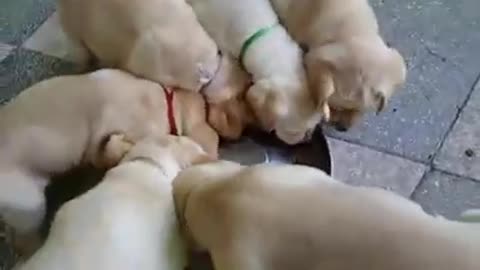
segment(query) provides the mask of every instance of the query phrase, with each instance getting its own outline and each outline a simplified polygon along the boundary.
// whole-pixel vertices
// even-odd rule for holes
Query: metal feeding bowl
[[[220,149],[220,158],[240,163],[244,165],[250,165],[262,163],[274,163],[297,164],[305,165],[318,168],[330,175],[332,168],[332,162],[329,147],[325,136],[320,128],[315,130],[311,142],[295,145],[287,145],[272,135],[253,130],[247,132],[246,136],[240,140],[232,143],[224,142]]]

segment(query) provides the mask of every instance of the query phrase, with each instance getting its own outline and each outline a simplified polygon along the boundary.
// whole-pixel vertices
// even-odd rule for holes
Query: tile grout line
[[[432,156],[430,163],[431,166],[434,167],[434,163],[435,159],[438,155],[444,145],[446,140],[455,126],[468,103],[476,87],[480,82],[480,72],[476,77],[470,90],[465,99],[457,110],[457,112],[454,119],[445,133],[442,138],[439,144],[435,150]]]
[[[418,182],[415,186],[412,192],[409,197],[409,199],[413,201],[414,200],[414,196],[418,190],[421,185],[425,182],[429,173],[433,171],[433,167],[432,166],[428,166],[424,172],[422,176]]]
[[[326,135],[327,138],[331,138],[340,141],[352,144],[358,146],[366,148],[373,151],[389,155],[395,157],[407,160],[415,163],[429,166],[430,165],[428,161],[424,161],[420,159],[415,158],[406,156],[380,147],[361,143],[355,141],[351,141],[347,139],[334,136],[330,135]]]
[[[409,198],[413,200],[415,194],[426,179],[429,173],[435,170],[444,174],[447,175],[468,180],[477,183],[480,181],[471,177],[462,175],[449,171],[438,168],[435,165],[435,160],[444,145],[446,140],[455,126],[457,122],[468,103],[476,87],[480,82],[480,72],[476,77],[470,90],[465,99],[462,103],[457,112],[454,119],[450,125],[446,132],[442,138],[438,146],[435,150],[430,161],[427,163],[428,168],[422,177]]]
[[[452,176],[457,178],[461,178],[466,180],[471,181],[475,183],[480,183],[480,180],[478,179],[472,178],[474,177],[467,176],[452,172],[442,169],[438,168],[433,166],[432,169],[436,171],[440,172],[449,176]]]
[[[22,40],[19,43],[17,47],[20,48],[24,48],[24,44],[45,24],[48,20],[49,19],[56,13],[57,9],[55,6],[54,10],[41,21],[36,25],[35,29],[33,29],[31,34],[27,37],[26,37]]]

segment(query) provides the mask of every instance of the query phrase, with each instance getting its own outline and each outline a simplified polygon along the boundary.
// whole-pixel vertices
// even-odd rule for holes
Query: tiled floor
[[[480,77],[480,17],[478,13],[480,2],[476,0],[370,0],[376,10],[385,39],[404,54],[408,62],[409,74],[407,85],[389,104],[388,111],[378,116],[371,115],[351,132],[344,134],[328,131],[334,159],[334,175],[341,180],[358,185],[372,185],[385,187],[417,201],[429,212],[441,214],[455,218],[461,210],[470,207],[480,207],[480,86],[478,82]],[[54,14],[54,0],[2,0],[0,12],[0,102],[10,99],[32,83],[54,75],[76,72],[75,64],[68,62],[63,37]],[[0,245],[0,261],[4,259],[5,247]]]

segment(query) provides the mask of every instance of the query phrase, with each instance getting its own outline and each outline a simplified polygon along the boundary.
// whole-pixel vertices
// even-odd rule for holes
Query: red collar
[[[173,135],[178,135],[178,132],[175,120],[174,109],[174,102],[173,104],[174,96],[174,89],[163,87],[166,99],[167,107],[167,113],[168,121],[170,128],[170,134]]]

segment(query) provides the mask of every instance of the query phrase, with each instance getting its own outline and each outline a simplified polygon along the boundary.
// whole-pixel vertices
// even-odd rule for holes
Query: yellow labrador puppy
[[[223,138],[232,140],[239,139],[244,130],[247,126],[255,126],[257,123],[252,111],[245,99],[245,95],[247,90],[251,84],[250,76],[242,69],[237,61],[228,55],[224,55],[221,60],[219,69],[216,75],[202,90],[207,102],[208,110],[208,121],[218,133]]]
[[[329,104],[331,108],[331,120],[339,130],[348,130],[365,112],[370,110],[381,111],[396,89],[404,83],[406,76],[406,67],[403,59],[397,50],[388,47],[380,37],[377,21],[374,13],[367,0],[269,0],[289,32],[296,41],[306,46],[308,51],[305,57],[307,72],[310,82],[318,91],[322,91],[325,81],[332,81],[335,87],[335,91],[329,99]]]
[[[333,270],[453,270],[480,270],[480,224],[462,223],[428,215],[415,203],[388,191],[376,188],[349,186],[333,179],[321,171],[310,167],[290,165],[261,165],[246,167],[230,162],[223,161],[197,166],[180,173],[174,181],[174,197],[178,216],[195,248],[209,250],[216,270],[238,270],[242,269],[273,270],[310,269]]]
[[[243,96],[249,84],[250,78],[235,59],[227,55],[223,56],[219,55],[217,46],[200,25],[190,6],[183,1],[169,0],[58,0],[58,9],[63,28],[70,40],[73,57],[80,62],[87,62],[93,56],[99,60],[102,66],[120,68],[142,77],[159,83],[168,88],[180,88],[197,92],[203,88],[215,115],[210,120],[212,125],[223,137],[234,138],[239,137],[245,126],[251,123],[252,119],[245,104]],[[225,124],[224,119],[229,119]]]
[[[186,138],[171,136],[161,139],[147,139],[135,144],[118,166],[108,171],[101,183],[85,194],[68,202],[61,207],[54,220],[48,237],[44,245],[25,263],[18,268],[24,270],[49,270],[60,269],[83,270],[87,269],[118,270],[157,270],[162,269],[183,270],[187,264],[186,248],[177,222],[172,195],[172,180],[180,170],[198,162],[202,162],[209,159],[200,146]],[[119,151],[124,149],[123,144],[111,146]]]
[[[299,47],[280,24],[268,0],[251,0],[235,1],[213,0],[187,0],[192,6],[200,22],[217,43],[221,50],[238,58],[253,78],[253,84],[249,89],[246,97],[255,115],[260,122],[263,128],[269,131],[275,130],[279,138],[290,144],[298,143],[309,137],[310,133],[319,122],[323,116],[328,117],[329,112],[326,103],[326,96],[321,96],[310,92],[303,64],[302,53]],[[323,89],[319,93],[323,94],[329,90]]]
[[[45,201],[43,190],[51,174],[64,172],[78,165],[89,163],[99,167],[110,167],[116,164],[121,157],[119,153],[108,151],[108,145],[115,134],[124,134],[125,138],[133,142],[150,135],[165,135],[176,129],[176,134],[189,136],[202,145],[209,154],[216,158],[218,145],[218,134],[206,123],[204,100],[199,94],[189,91],[177,91],[174,96],[167,95],[158,84],[138,78],[118,70],[101,70],[89,74],[57,77],[38,83],[22,92],[18,97],[0,109],[0,213],[6,222],[14,227],[19,235],[23,235],[27,243],[22,240],[17,244],[28,254],[34,247],[30,248],[30,238],[35,232],[43,218],[45,209]],[[169,103],[165,97],[174,98]]]
[[[135,1],[125,0],[58,0],[58,9],[62,25],[75,49],[75,56],[84,63],[93,54],[104,66],[124,69],[142,77],[161,83],[166,87],[175,87],[197,91],[214,77],[219,64],[218,49],[214,42],[206,33],[198,22],[192,10],[185,1],[169,0],[139,0]]]

